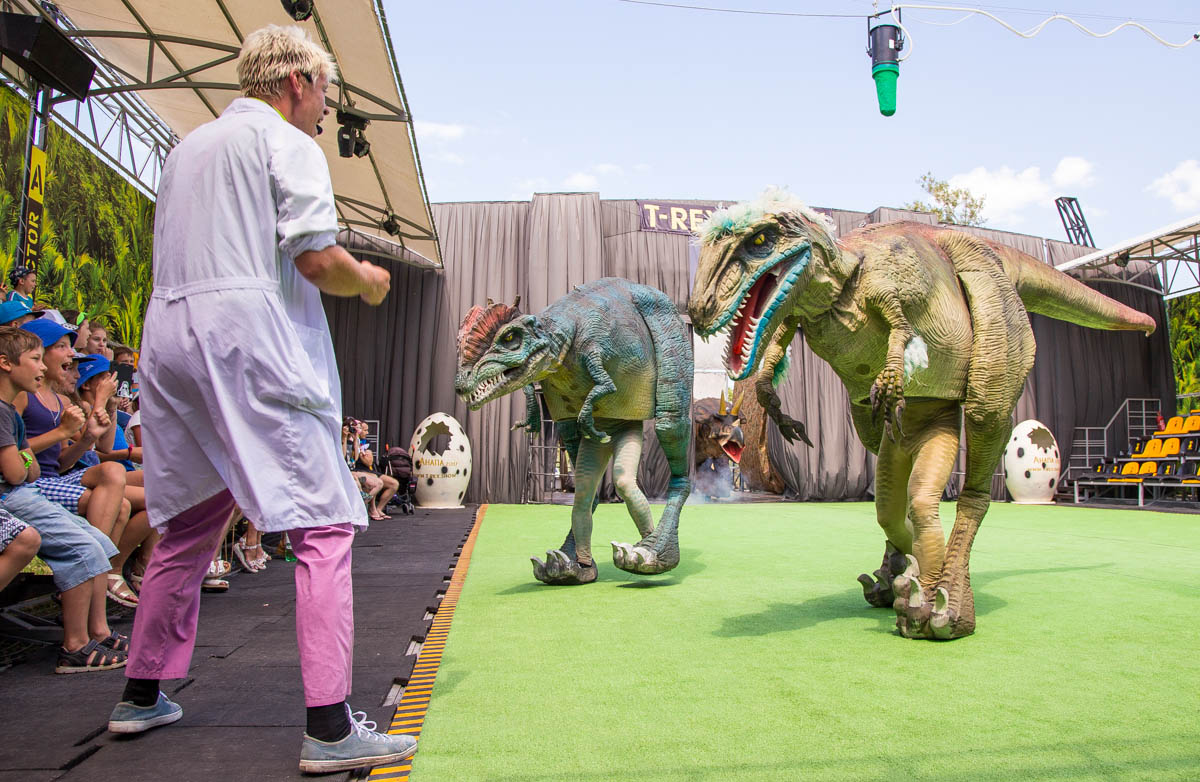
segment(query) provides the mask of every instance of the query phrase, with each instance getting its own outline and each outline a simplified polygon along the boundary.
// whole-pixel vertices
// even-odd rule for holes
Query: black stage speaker
[[[85,100],[96,66],[87,55],[48,20],[40,16],[4,12],[0,14],[0,52],[13,60],[38,82],[80,100]]]

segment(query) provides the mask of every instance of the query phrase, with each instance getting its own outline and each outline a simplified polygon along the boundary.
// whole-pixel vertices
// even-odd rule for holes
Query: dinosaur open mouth
[[[510,384],[520,379],[534,362],[545,352],[546,348],[542,347],[532,351],[522,364],[507,368],[485,380],[471,394],[467,403],[469,408],[473,410],[477,409],[484,404],[508,393],[513,389],[509,388]]]
[[[722,444],[723,451],[736,463],[740,463],[740,458],[743,451],[743,445],[734,441],[730,440]]]
[[[806,267],[811,254],[810,248],[806,246],[792,253],[761,274],[746,294],[729,324],[730,335],[725,357],[725,365],[729,375],[736,380],[744,379],[761,358],[761,349],[770,333],[771,320],[790,294],[794,285]]]
[[[733,319],[725,364],[731,374],[740,375],[752,358],[755,339],[755,333],[769,298],[769,292],[776,286],[777,278],[774,273],[768,271],[751,288]]]

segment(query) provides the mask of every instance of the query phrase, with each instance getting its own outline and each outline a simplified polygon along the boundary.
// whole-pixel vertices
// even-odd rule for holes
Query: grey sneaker
[[[111,713],[108,729],[111,733],[127,734],[143,732],[152,728],[178,721],[183,715],[182,706],[173,702],[160,691],[157,703],[149,707],[140,707],[128,701],[119,702]]]
[[[351,731],[349,735],[337,742],[325,742],[305,735],[302,744],[299,768],[304,773],[323,773],[370,767],[399,761],[410,757],[416,752],[417,742],[415,738],[405,735],[388,735],[377,732],[375,722],[366,720],[366,712],[350,712]]]

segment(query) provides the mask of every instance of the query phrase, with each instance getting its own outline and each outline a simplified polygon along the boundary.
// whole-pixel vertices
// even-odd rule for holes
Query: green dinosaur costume
[[[575,469],[575,492],[570,531],[560,549],[548,551],[546,563],[533,557],[535,578],[551,584],[577,584],[595,581],[597,573],[591,549],[592,516],[599,484],[611,457],[616,491],[625,503],[643,539],[635,545],[612,542],[614,563],[621,569],[640,574],[666,573],[679,563],[678,524],[680,510],[690,491],[688,453],[693,423],[690,419],[693,358],[688,333],[671,300],[658,290],[619,278],[605,278],[580,286],[536,315],[523,315],[512,305],[475,306],[465,317],[458,336],[458,371],[454,388],[471,410],[520,388],[527,397],[527,420],[519,425],[540,432],[541,414],[532,383],[541,382],[546,403]],[[671,470],[666,506],[655,527],[648,501],[635,481],[643,447],[643,420],[654,419],[656,432]]]
[[[735,380],[754,374],[757,397],[786,439],[807,438],[802,424],[783,414],[775,388],[786,369],[786,349],[799,328],[813,351],[831,364],[849,391],[853,423],[865,447],[878,454],[876,481],[877,519],[887,537],[884,560],[874,577],[859,576],[869,603],[894,606],[901,634],[917,638],[954,638],[972,633],[976,623],[968,570],[971,545],[990,501],[991,478],[1011,431],[1010,417],[1034,359],[1035,343],[1026,310],[1093,328],[1154,331],[1154,321],[1027,255],[953,229],[908,222],[872,225],[834,241],[828,221],[783,191],[769,191],[759,200],[715,212],[703,228],[699,265],[688,309],[695,329],[703,337],[727,330],[731,335],[726,367]],[[958,454],[960,424],[965,430],[967,453],[965,478],[948,544],[938,517],[938,504]]]

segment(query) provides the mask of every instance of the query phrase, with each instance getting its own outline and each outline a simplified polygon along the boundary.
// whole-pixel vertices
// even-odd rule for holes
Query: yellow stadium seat
[[[1159,458],[1162,454],[1162,445],[1163,441],[1158,439],[1152,439],[1146,443],[1144,448],[1138,453],[1133,454],[1134,458],[1143,459]]]
[[[1178,434],[1183,432],[1184,424],[1184,418],[1181,416],[1173,416],[1168,422],[1165,429],[1155,432],[1154,435],[1173,434]]]
[[[1138,477],[1140,467],[1138,463],[1133,461],[1124,463],[1121,469],[1120,477],[1113,477],[1108,479],[1109,482],[1140,482],[1142,478]]]
[[[1142,464],[1138,474],[1141,476],[1150,476],[1157,475],[1158,469],[1158,463],[1155,461],[1147,461]]]
[[[1180,452],[1180,440],[1178,437],[1175,437],[1164,440],[1161,449],[1160,457],[1164,457],[1177,456]]]
[[[1187,418],[1181,431],[1183,433],[1200,433],[1200,415],[1193,414]]]

